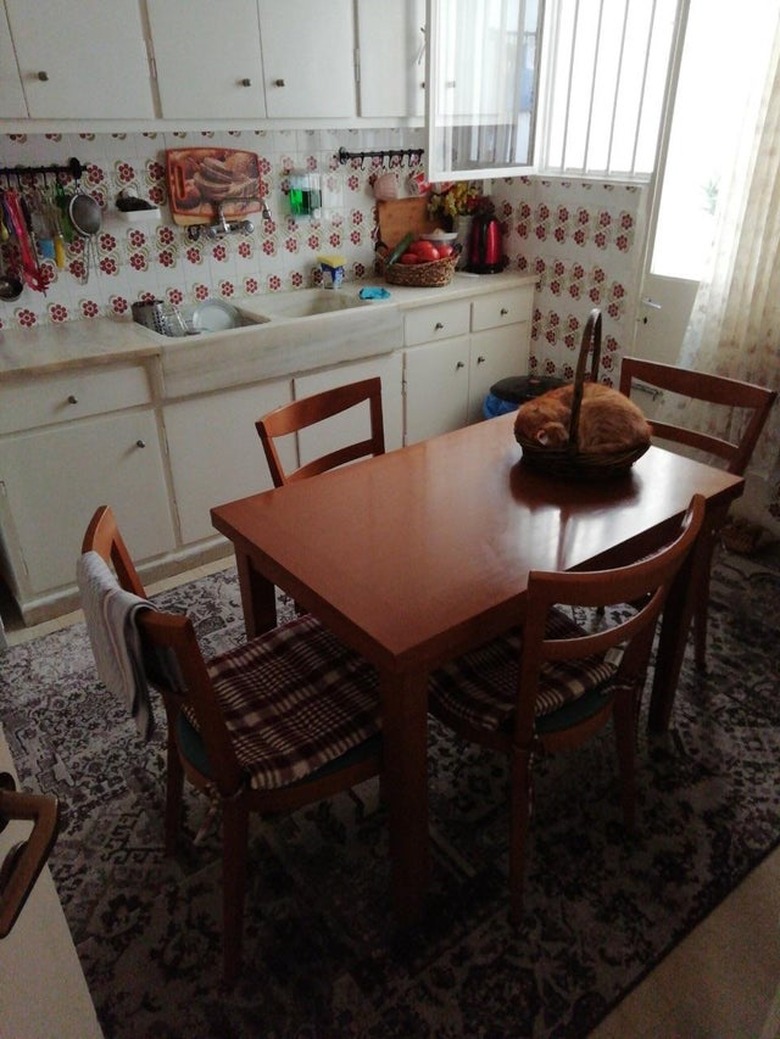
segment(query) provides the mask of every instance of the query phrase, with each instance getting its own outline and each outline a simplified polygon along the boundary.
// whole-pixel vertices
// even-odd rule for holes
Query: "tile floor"
[[[772,854],[650,974],[591,1034],[589,1039],[780,1039],[780,847]],[[25,630],[6,617],[6,635],[9,646],[81,620],[78,611]],[[149,593],[154,594],[233,564],[224,558],[150,586]]]

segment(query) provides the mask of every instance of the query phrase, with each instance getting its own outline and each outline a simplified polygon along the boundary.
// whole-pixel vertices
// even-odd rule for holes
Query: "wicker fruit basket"
[[[579,452],[577,436],[580,410],[585,380],[585,372],[588,354],[592,351],[591,370],[591,380],[596,382],[601,350],[601,312],[593,308],[588,318],[583,334],[577,368],[575,376],[568,444],[558,449],[541,445],[536,441],[527,439],[515,430],[516,439],[523,449],[522,461],[531,468],[547,474],[565,478],[597,481],[612,479],[626,474],[634,463],[648,450],[649,442],[624,451],[605,453]]]
[[[399,262],[387,263],[389,253],[386,246],[379,242],[377,251],[382,272],[387,283],[406,287],[443,287],[451,282],[460,253],[460,244],[456,243],[451,256],[426,263],[405,265]]]

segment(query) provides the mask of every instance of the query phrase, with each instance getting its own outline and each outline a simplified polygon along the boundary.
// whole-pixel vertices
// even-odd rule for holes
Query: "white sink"
[[[339,289],[335,290],[313,288],[267,295],[253,300],[251,313],[261,319],[272,320],[281,319],[292,320],[341,312],[354,308],[370,305],[370,301],[361,300],[357,294]],[[244,316],[248,316],[246,309],[243,309]]]

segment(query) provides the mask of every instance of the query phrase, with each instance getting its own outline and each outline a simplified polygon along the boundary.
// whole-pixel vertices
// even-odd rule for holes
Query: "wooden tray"
[[[407,232],[412,232],[416,237],[429,233],[441,227],[441,223],[428,215],[427,207],[428,201],[425,196],[404,199],[382,200],[377,202],[377,219],[379,230],[379,238],[391,251]]]
[[[255,153],[235,149],[213,148],[192,148],[166,150],[166,171],[168,194],[172,218],[180,226],[212,223],[216,217],[217,206],[221,201],[225,219],[236,219],[261,210],[258,158]]]

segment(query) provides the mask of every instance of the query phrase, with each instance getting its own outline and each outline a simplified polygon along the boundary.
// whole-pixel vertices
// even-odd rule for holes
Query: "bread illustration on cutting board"
[[[260,181],[257,155],[248,151],[212,148],[170,150],[166,154],[168,178],[169,199],[174,217],[213,219],[217,205],[221,205],[227,218],[260,210]]]

